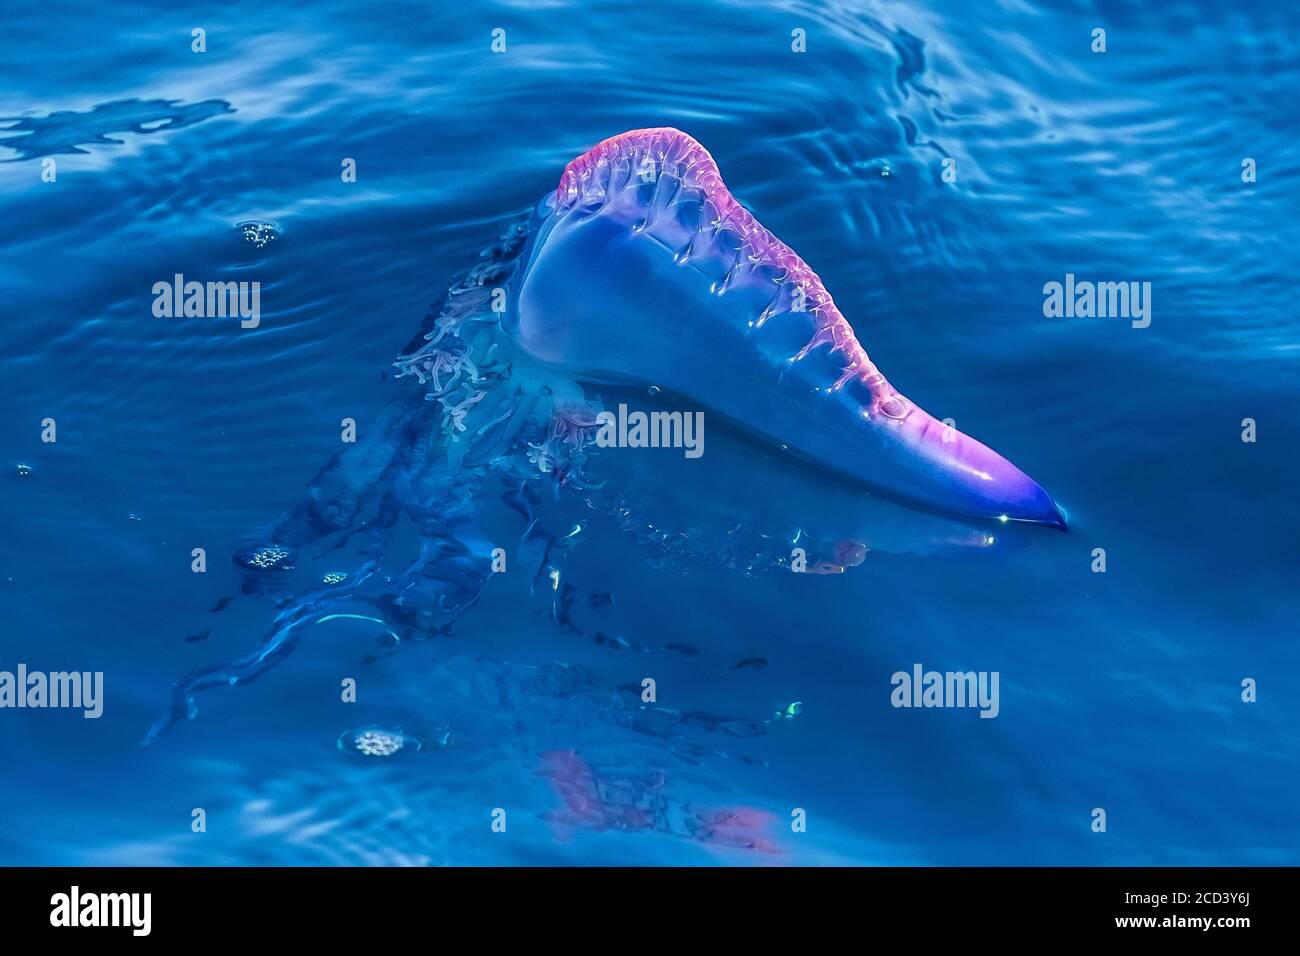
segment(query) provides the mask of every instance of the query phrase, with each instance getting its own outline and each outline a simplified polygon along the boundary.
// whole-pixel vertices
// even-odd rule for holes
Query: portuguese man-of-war
[[[586,381],[632,382],[669,388],[749,430],[790,447],[816,463],[895,497],[946,513],[1066,528],[1060,510],[1038,484],[993,450],[938,421],[898,393],[872,363],[818,277],[795,252],[770,233],[729,192],[712,157],[697,141],[675,128],[633,130],[601,142],[568,165],[555,192],[537,205],[530,243],[512,283],[506,330],[527,352]]]
[[[672,655],[678,661],[708,653],[707,642],[689,631],[649,638],[619,634],[619,602],[570,578],[568,558],[590,538],[619,540],[619,551],[669,575],[705,566],[750,577],[796,570],[838,574],[889,555],[941,556],[1022,548],[1036,531],[1017,524],[1065,525],[1058,510],[1037,484],[975,440],[954,434],[896,393],[872,365],[814,274],[731,198],[704,148],[677,130],[644,130],[609,139],[575,161],[532,213],[502,219],[502,237],[440,297],[395,363],[398,395],[316,475],[296,507],[231,546],[243,594],[271,601],[275,609],[269,628],[244,656],[199,667],[176,682],[169,707],[144,737],[148,744],[197,712],[196,696],[205,690],[242,685],[268,672],[320,628],[371,628],[387,656],[410,652],[410,644],[472,634],[465,621],[489,589],[516,589],[564,639],[581,639],[610,654]],[[454,687],[493,685],[485,704],[451,714],[401,713],[339,737],[339,749],[363,763],[427,756],[462,740],[458,723],[480,724],[463,746],[483,746],[483,730],[508,698],[520,713],[558,713],[545,727],[561,728],[580,700],[586,726],[616,728],[663,748],[652,759],[668,766],[721,758],[765,765],[745,744],[789,725],[800,707],[766,700],[741,713],[644,703],[640,690],[550,661],[440,655],[426,676]],[[667,822],[654,815],[659,785],[629,783],[635,801],[600,783],[618,766],[569,755],[575,741],[560,736],[535,741],[544,773],[557,788],[563,827],[658,830],[717,845],[760,848],[766,823],[752,810],[689,811]],[[698,459],[604,448],[596,440],[601,412],[623,401],[651,411],[702,407],[730,424],[709,431],[708,453]],[[500,551],[509,553],[511,574],[492,573]],[[392,730],[432,722],[437,731]]]

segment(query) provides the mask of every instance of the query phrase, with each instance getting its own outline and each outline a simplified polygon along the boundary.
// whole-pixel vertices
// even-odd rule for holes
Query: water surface
[[[771,864],[1295,864],[1297,473],[1297,63],[1300,16],[1290,5],[850,3],[349,4],[332,0],[293,10],[239,2],[182,13],[169,4],[12,6],[0,30],[0,288],[4,288],[0,668],[103,670],[108,695],[101,720],[61,711],[0,711],[0,864]],[[686,129],[709,148],[734,194],[820,274],[874,360],[905,395],[1010,457],[1050,490],[1070,515],[1071,531],[1017,534],[1014,547],[910,554],[880,546],[841,576],[754,572],[710,542],[677,561],[594,515],[564,569],[582,593],[568,631],[519,575],[501,575],[451,633],[389,647],[387,625],[348,616],[310,625],[295,652],[252,682],[199,695],[197,716],[140,747],[182,674],[254,651],[277,613],[266,595],[246,595],[230,553],[298,500],[339,447],[339,420],[374,423],[404,399],[391,367],[435,299],[594,142],[627,129],[663,125]],[[1001,714],[891,708],[891,673],[924,667],[1000,672]],[[262,282],[262,323],[154,317],[150,288],[175,275]],[[1044,317],[1042,285],[1066,277],[1152,283],[1152,323]],[[678,461],[649,458],[657,520],[736,517],[716,471],[732,462],[719,443],[705,495]],[[421,741],[385,758],[340,751],[340,738],[370,727]],[[357,554],[310,552],[296,580],[358,569]],[[787,465],[736,456],[735,485],[760,488]],[[419,542],[399,524],[377,573],[398,574]],[[660,706],[645,709],[622,688],[655,677]],[[514,548],[522,530],[500,506],[491,531]],[[584,505],[568,498],[546,514],[558,534]],[[248,242],[247,222],[271,224],[274,240]],[[359,679],[357,703],[339,701],[342,676]],[[190,573],[191,548],[208,550],[209,572]],[[44,418],[57,420],[58,443],[40,442]],[[1241,702],[1243,679],[1258,680],[1258,702]],[[493,809],[508,811],[507,833],[491,831]],[[207,833],[190,830],[195,807],[207,810]],[[206,53],[191,52],[193,28],[206,29]],[[1107,832],[1092,832],[1093,808],[1106,809]]]

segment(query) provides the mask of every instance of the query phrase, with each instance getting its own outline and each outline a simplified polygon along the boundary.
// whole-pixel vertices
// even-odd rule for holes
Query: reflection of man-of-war
[[[551,784],[562,805],[548,816],[558,839],[564,840],[573,829],[640,831],[652,830],[690,838],[707,844],[776,854],[779,850],[764,834],[773,824],[773,815],[753,808],[703,809],[676,803],[666,797],[664,791],[667,780],[662,772],[614,777],[598,775],[584,759],[573,751],[547,751],[541,755],[541,772]]]
[[[597,447],[597,414],[624,401],[643,409],[688,409],[691,402],[672,389],[585,383],[524,351],[501,325],[504,290],[516,290],[536,223],[515,222],[433,306],[419,332],[395,363],[405,391],[314,477],[302,502],[234,550],[245,593],[269,598],[277,612],[260,645],[243,657],[199,668],[176,683],[171,707],[145,735],[150,744],[177,722],[195,715],[198,692],[248,683],[284,659],[311,628],[341,619],[374,622],[389,653],[400,653],[407,644],[469,632],[462,624],[494,577],[494,553],[501,544],[555,630],[613,650],[693,654],[699,651],[681,641],[647,648],[607,631],[583,630],[573,614],[580,601],[607,611],[611,597],[586,593],[566,574],[566,559],[591,533],[625,535],[625,552],[668,574],[706,565],[752,576],[801,570],[836,573],[889,554],[941,554],[1015,547],[1027,530],[981,524],[914,510],[872,496],[854,483],[807,466],[740,428],[710,427],[708,455],[690,460],[678,452]],[[584,699],[587,720],[658,742],[666,760],[689,765],[704,759],[734,759],[762,767],[762,754],[706,742],[762,737],[800,713],[796,702],[738,717],[644,702],[639,685],[611,686],[561,665],[536,674],[508,661],[478,660],[479,673],[502,669],[501,687],[528,699],[530,712],[545,712],[548,701]],[[683,810],[670,821],[654,796],[659,788],[629,772],[598,771],[559,742],[548,740],[536,756],[562,804],[556,826],[654,830],[727,846],[765,849],[766,816],[751,809]],[[448,746],[453,729],[412,735],[393,724],[350,731],[339,737],[339,749],[373,758]]]

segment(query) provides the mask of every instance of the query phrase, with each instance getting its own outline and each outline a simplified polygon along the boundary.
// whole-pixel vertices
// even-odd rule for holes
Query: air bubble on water
[[[366,731],[354,738],[352,742],[355,749],[363,755],[372,756],[391,756],[400,750],[404,745],[401,737],[374,731]]]
[[[33,472],[32,467],[24,463],[18,463],[16,467],[16,473],[19,478],[27,478],[31,476]]]
[[[371,758],[391,757],[404,750],[419,751],[422,747],[420,740],[395,729],[386,729],[372,726],[344,732],[337,741],[338,748],[345,753]]]
[[[338,584],[347,580],[348,576],[347,572],[336,571],[332,571],[325,574],[322,579],[324,584],[331,585]]]
[[[246,221],[236,224],[236,229],[240,230],[245,241],[251,243],[259,250],[280,237],[280,231],[277,225],[269,222],[253,221]]]
[[[293,551],[287,547],[274,544],[265,545],[247,545],[237,550],[233,557],[236,562],[249,570],[260,571],[293,571],[295,559]]]

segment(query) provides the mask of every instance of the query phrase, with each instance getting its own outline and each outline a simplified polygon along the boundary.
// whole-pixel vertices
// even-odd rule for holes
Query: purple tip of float
[[[934,483],[928,489],[930,497],[939,496],[966,513],[983,515],[1003,523],[1013,522],[1034,524],[1068,530],[1065,516],[1045,489],[1005,457],[982,443],[914,406],[904,421],[888,423],[888,427],[896,430],[900,440],[911,448],[924,475]]]

